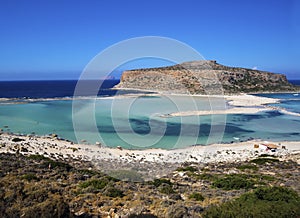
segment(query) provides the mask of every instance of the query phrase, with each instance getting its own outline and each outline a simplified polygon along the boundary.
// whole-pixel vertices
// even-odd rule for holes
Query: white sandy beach
[[[223,97],[227,100],[230,105],[235,106],[241,106],[246,107],[253,106],[251,107],[258,106],[262,106],[267,104],[271,104],[278,103],[279,101],[279,99],[271,98],[264,97],[246,94],[243,94],[239,95],[226,95]]]
[[[300,153],[300,142],[293,142],[289,141],[281,142],[269,142],[275,144],[284,145],[286,149],[279,148],[276,152],[267,151],[263,149],[254,148],[254,144],[264,143],[259,140],[255,140],[244,142],[240,142],[229,144],[215,144],[207,146],[192,146],[187,148],[171,150],[156,149],[136,150],[130,150],[114,148],[109,148],[98,145],[74,144],[68,141],[62,140],[48,136],[41,137],[37,136],[18,136],[1,132],[0,139],[0,152],[5,153],[14,153],[18,152],[24,154],[39,154],[58,159],[64,159],[68,160],[68,158],[87,161],[100,161],[104,160],[133,162],[149,162],[172,163],[195,162],[207,163],[212,162],[234,162],[247,160],[263,153],[270,153],[283,157],[292,153]],[[23,139],[19,142],[13,142],[14,137],[15,138]]]
[[[223,110],[210,110],[188,111],[172,112],[172,113],[161,115],[161,117],[170,117],[191,116],[215,115],[220,114],[253,114],[265,111],[278,111],[282,113],[287,114],[294,116],[300,116],[300,114],[298,113],[288,111],[283,108],[277,107],[268,106],[268,104],[274,104],[280,102],[280,99],[270,98],[245,94],[241,94],[239,95],[223,95],[225,96],[217,95],[206,96],[204,95],[196,95],[195,97],[222,98],[224,98],[228,104],[232,108],[228,108]]]
[[[235,108],[231,108],[224,110],[212,110],[194,111],[187,111],[170,113],[167,115],[171,117],[188,116],[197,116],[208,115],[227,114],[252,114],[264,111],[270,110],[272,109],[266,108],[260,108],[242,107],[243,108],[233,107]]]

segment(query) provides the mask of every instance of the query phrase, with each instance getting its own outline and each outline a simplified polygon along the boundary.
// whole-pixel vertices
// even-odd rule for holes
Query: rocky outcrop
[[[206,61],[203,60],[199,61],[186,62],[172,66],[155,68],[139,69],[124,71],[121,78],[121,82],[115,88],[138,89],[156,91],[175,93],[208,94],[237,93],[243,92],[247,93],[254,92],[268,92],[291,91],[295,90],[294,86],[288,82],[285,75],[262,71],[236,67],[230,67],[219,64],[215,61]]]

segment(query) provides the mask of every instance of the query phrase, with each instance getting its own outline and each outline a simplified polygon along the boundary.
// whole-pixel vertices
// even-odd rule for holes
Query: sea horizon
[[[44,98],[73,97],[76,86],[79,80],[71,79],[65,80],[16,80],[0,81],[0,98]],[[116,79],[94,80],[90,80],[81,80],[83,83],[86,82],[88,87],[88,83],[95,84],[101,84],[100,90],[97,95],[100,96],[112,96],[117,94],[152,93],[148,91],[130,90],[112,90],[111,88],[119,83],[121,79]],[[287,80],[294,85],[300,86],[300,79]],[[92,91],[86,93],[82,93],[83,96],[94,96],[94,92]],[[54,90],[58,88],[60,90]],[[65,85],[65,87],[62,86]]]

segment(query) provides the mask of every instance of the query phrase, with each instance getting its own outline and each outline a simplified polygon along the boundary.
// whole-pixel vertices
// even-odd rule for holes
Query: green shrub
[[[84,169],[80,169],[82,170],[78,170],[79,173],[84,175],[88,175],[92,176],[97,175],[104,175],[99,172],[92,170]]]
[[[290,189],[282,187],[269,187],[267,188],[260,188],[256,189],[253,193],[248,193],[244,194],[237,199],[227,202],[218,206],[214,206],[210,208],[204,213],[203,217],[234,217],[238,218],[249,217],[255,217],[259,218],[270,217],[278,218],[285,217],[300,217],[300,198],[298,194],[294,191]]]
[[[68,171],[72,169],[72,166],[66,163],[61,162],[52,160],[49,161],[45,163],[49,166],[50,164],[51,166],[51,168],[62,168]]]
[[[164,194],[171,195],[169,194],[174,194],[175,192],[172,187],[171,185],[167,184],[163,184],[163,185],[159,187],[159,191]]]
[[[189,195],[189,199],[193,199],[197,201],[203,201],[204,199],[204,198],[201,193],[193,192],[195,193],[193,193]]]
[[[186,167],[181,167],[177,169],[177,171],[190,172],[194,172],[198,170],[194,167],[192,166],[188,166]]]
[[[50,166],[50,168],[63,168],[68,171],[73,168],[72,167],[72,166],[69,165],[69,164],[58,161],[56,161],[42,155],[31,155],[27,157],[29,159],[38,161],[42,161],[42,166],[46,168]]]
[[[93,189],[100,190],[106,187],[106,186],[109,182],[109,179],[105,178],[100,178],[102,179],[94,179],[83,182],[78,186],[82,188],[92,187]]]
[[[20,178],[27,180],[28,181],[36,180],[37,182],[38,179],[35,174],[31,173],[29,173],[24,175]]]
[[[47,160],[47,161],[51,160],[51,159],[42,155],[41,155],[35,154],[37,155],[31,155],[27,156],[28,159],[40,161],[43,160]]]
[[[277,187],[269,188],[261,187],[254,192],[256,198],[260,200],[273,201],[283,201],[287,203],[288,203],[294,200],[292,199],[298,199],[300,202],[300,199],[297,193],[294,191],[290,189],[283,187]]]
[[[172,185],[172,182],[170,180],[166,179],[156,179],[152,182],[150,183],[152,184],[156,187],[159,187],[160,185],[165,184]]]
[[[114,198],[118,197],[122,197],[124,196],[123,191],[120,190],[114,187],[110,186],[106,188],[103,194],[110,197]]]
[[[194,176],[196,179],[203,180],[211,181],[218,178],[218,176],[216,175],[205,173],[201,174],[194,175]]]
[[[268,163],[279,162],[279,161],[278,159],[270,158],[257,158],[250,161],[250,162],[260,165],[265,165],[263,164]]]
[[[240,189],[250,189],[254,187],[254,181],[250,180],[243,175],[239,174],[231,174],[233,175],[228,175],[222,178],[219,178],[214,180],[212,185],[216,188],[220,188],[225,190]]]
[[[247,164],[243,165],[241,165],[237,167],[236,168],[243,171],[249,169],[250,170],[257,171],[258,169],[258,167],[253,165]]]
[[[260,175],[260,179],[266,180],[269,181],[274,181],[276,178],[272,176],[268,175]]]

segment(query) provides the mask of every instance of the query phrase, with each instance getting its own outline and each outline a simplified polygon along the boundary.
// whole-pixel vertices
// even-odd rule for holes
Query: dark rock
[[[28,152],[28,149],[25,147],[21,147],[21,152]]]
[[[18,138],[13,138],[12,140],[13,142],[17,142],[26,141],[24,139]]]
[[[191,217],[188,214],[188,208],[182,205],[175,205],[171,207],[168,210],[167,214],[167,218],[186,218]]]
[[[190,206],[189,211],[197,213],[200,213],[204,211],[204,208],[198,205],[196,205],[191,207]]]
[[[167,200],[165,200],[161,202],[161,205],[164,207],[170,207],[168,206],[172,205],[176,203],[173,201]]]
[[[182,200],[181,196],[179,194],[173,193],[175,194],[171,194],[169,197],[170,199],[178,201],[176,200]]]
[[[156,218],[158,217],[152,214],[141,214],[137,215],[135,214],[131,214],[131,216],[130,214],[128,218]]]

